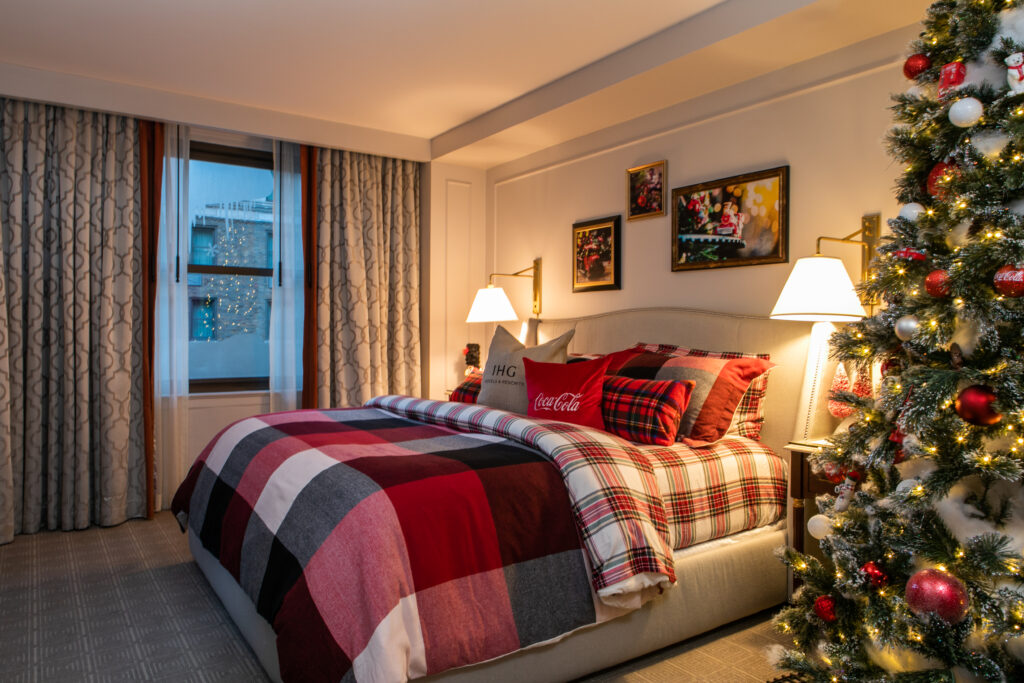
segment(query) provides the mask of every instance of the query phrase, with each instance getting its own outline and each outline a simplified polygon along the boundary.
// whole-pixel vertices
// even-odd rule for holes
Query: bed
[[[529,335],[539,343],[575,328],[571,351],[606,354],[639,341],[671,342],[696,347],[770,353],[773,362],[760,445],[741,440],[704,448],[711,463],[715,447],[741,451],[747,459],[741,469],[761,468],[761,481],[731,487],[769,492],[760,512],[741,511],[737,522],[690,524],[668,542],[673,507],[700,506],[687,491],[673,490],[675,503],[650,505],[645,496],[611,496],[595,505],[595,489],[614,488],[627,481],[642,490],[681,489],[672,447],[651,460],[618,438],[473,406],[384,396],[355,411],[280,414],[230,426],[204,453],[206,474],[194,466],[175,511],[192,528],[188,543],[197,562],[272,679],[402,680],[408,671],[429,681],[570,680],[668,645],[785,601],[788,574],[772,552],[787,540],[786,515],[768,513],[785,487],[784,463],[760,454],[766,449],[781,454],[795,429],[818,415],[800,404],[807,351],[807,325],[681,309],[645,309],[532,324]],[[232,480],[241,492],[254,478],[288,478],[266,463],[329,448],[321,432],[354,431],[358,448],[411,452],[432,492],[437,482],[458,479],[489,491],[512,484],[504,472],[532,472],[524,489],[502,491],[499,496],[515,502],[514,531],[490,531],[501,559],[473,576],[490,577],[480,584],[460,583],[456,593],[438,592],[444,578],[424,582],[428,589],[411,589],[421,614],[404,614],[396,607],[354,637],[353,658],[328,653],[320,663],[314,654],[327,636],[307,626],[309,603],[323,604],[326,579],[303,575],[304,567],[268,570],[265,558],[306,543],[313,524],[294,522],[302,506],[253,493],[248,505],[222,490],[222,479]],[[432,538],[409,563],[421,576],[438,574],[438,544],[446,557],[460,555],[459,530],[433,532],[437,519],[408,515],[404,543]],[[461,508],[474,509],[473,496],[453,493],[424,502],[426,487],[395,479],[392,471],[361,465],[360,476],[409,493],[410,505],[432,510],[454,499]],[[406,642],[385,654],[380,634],[407,633],[403,619],[431,624],[432,614],[452,612],[454,625],[438,626],[420,642]],[[366,539],[364,547],[338,546],[334,557],[388,555],[387,535]],[[273,534],[252,533],[245,524],[258,504],[275,529]],[[253,455],[249,471],[231,473],[232,456],[244,441]],[[561,471],[567,502],[553,504],[563,493],[548,488],[552,461]],[[387,600],[357,586],[346,599],[366,601],[363,611],[374,611],[374,600]],[[331,609],[323,621],[350,624],[363,613]],[[333,553],[312,548],[297,563],[307,568]],[[488,442],[488,466],[465,465],[483,442]],[[331,507],[303,492],[295,498],[310,508]],[[353,495],[347,510],[367,508],[365,494]],[[221,533],[232,528],[246,540],[231,544]],[[285,529],[293,536],[283,542],[273,535]],[[188,506],[197,489],[205,502]],[[348,573],[325,567],[326,576]],[[353,458],[351,444],[339,459]],[[458,607],[461,594],[474,596]],[[523,532],[539,526],[544,533]],[[272,428],[274,440],[262,437]]]

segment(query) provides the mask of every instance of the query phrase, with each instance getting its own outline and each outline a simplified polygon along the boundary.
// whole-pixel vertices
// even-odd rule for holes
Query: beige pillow
[[[571,330],[557,338],[540,345],[527,348],[503,327],[498,326],[492,339],[482,377],[480,390],[477,403],[491,407],[518,413],[526,414],[528,405],[527,390],[522,358],[525,357],[535,361],[563,363],[567,361],[567,347],[576,330]]]

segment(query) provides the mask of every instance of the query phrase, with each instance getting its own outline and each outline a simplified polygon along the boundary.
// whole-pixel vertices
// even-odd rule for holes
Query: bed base
[[[785,566],[774,557],[773,549],[786,544],[785,525],[777,524],[687,548],[674,554],[678,583],[640,609],[604,623],[579,629],[555,641],[550,641],[479,664],[463,667],[422,679],[425,683],[532,682],[536,683],[566,681],[621,663],[782,603],[787,598],[787,574]],[[202,545],[189,533],[189,545],[195,560],[272,680],[280,681],[275,635],[270,625],[257,614],[254,606],[231,576]]]

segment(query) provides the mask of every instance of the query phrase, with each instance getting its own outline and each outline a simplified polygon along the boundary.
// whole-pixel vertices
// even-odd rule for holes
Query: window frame
[[[274,167],[273,153],[268,151],[234,147],[193,140],[190,144],[189,153],[189,163],[193,160],[258,168],[269,170],[273,173]],[[264,377],[244,377],[189,379],[189,394],[226,392],[264,391],[269,390],[269,376]],[[268,277],[273,287],[274,270],[271,257],[271,267],[264,267],[209,265],[192,264],[190,252],[186,260],[186,274]],[[191,320],[189,334],[191,342]]]

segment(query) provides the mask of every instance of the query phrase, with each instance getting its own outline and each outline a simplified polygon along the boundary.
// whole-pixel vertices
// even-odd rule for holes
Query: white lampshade
[[[466,323],[514,321],[518,319],[509,299],[502,288],[489,285],[488,287],[479,289],[476,295],[466,320]]]
[[[864,319],[866,313],[858,298],[852,282],[842,261],[838,258],[817,255],[798,259],[770,315],[774,320],[849,322]]]

